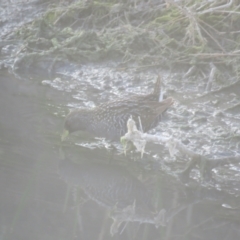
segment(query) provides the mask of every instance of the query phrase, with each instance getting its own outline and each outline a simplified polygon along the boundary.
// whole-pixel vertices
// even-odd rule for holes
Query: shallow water
[[[212,88],[206,92],[207,79],[191,77],[182,80],[183,72],[171,73],[162,70],[164,95],[175,98],[175,104],[166,113],[157,127],[150,132],[180,140],[191,150],[201,155],[203,159],[226,159],[225,164],[209,166],[207,176],[201,174],[205,167],[194,166],[189,173],[181,172],[190,160],[186,155],[171,157],[166,146],[149,144],[141,160],[140,153],[130,152],[125,157],[120,144],[114,144],[102,139],[90,139],[80,135],[70,136],[64,143],[60,142],[64,119],[69,110],[81,107],[93,107],[103,102],[136,93],[145,94],[151,91],[157,75],[152,71],[137,72],[133,69],[119,69],[112,63],[78,65],[68,61],[55,64],[50,72],[48,66],[49,62],[39,60],[15,69],[10,68],[15,59],[11,56],[11,47],[8,42],[2,50],[0,80],[0,239],[163,239],[167,240],[204,239],[239,239],[239,195],[240,167],[238,161],[240,145],[240,83],[237,78],[226,76],[226,82],[214,82]],[[27,7],[22,4],[3,10],[3,14],[12,13],[15,8],[25,9],[24,19],[16,15],[12,20],[12,24],[6,20],[3,26],[3,36],[11,32],[12,28],[31,20],[36,12],[41,14],[41,8],[35,9],[34,1]],[[154,218],[163,208],[166,212],[164,224],[156,228]],[[114,237],[110,235],[116,215],[124,220],[115,231]],[[35,1],[44,9],[44,1]],[[37,11],[31,13],[31,7]]]
[[[139,227],[139,222],[129,222],[124,230],[124,222],[119,228],[119,232],[123,231],[121,235],[115,233],[114,238],[119,239],[134,238],[147,239],[161,236],[165,239],[196,239],[196,235],[200,235],[204,239],[223,239],[224,235],[231,239],[235,239],[239,234],[238,194],[239,164],[230,164],[213,170],[213,180],[200,185],[198,170],[191,171],[192,180],[186,186],[178,179],[177,168],[183,168],[187,160],[172,162],[168,152],[165,147],[149,146],[147,154],[141,160],[137,154],[137,162],[132,161],[130,156],[125,157],[117,151],[108,150],[110,145],[102,140],[82,139],[77,136],[70,138],[61,147],[60,138],[64,117],[67,111],[68,105],[76,106],[79,100],[73,96],[72,92],[57,88],[47,79],[16,79],[6,71],[1,71],[1,118],[1,182],[1,218],[0,222],[3,239],[47,238],[52,239],[80,239],[110,238],[110,230],[113,220],[106,215],[112,205],[101,204],[102,200],[97,197],[81,204],[80,208],[71,193],[73,188],[70,181],[65,181],[66,177],[81,177],[81,172],[59,172],[59,162],[63,157],[66,161],[85,162],[94,162],[113,165],[120,165],[124,168],[129,179],[134,179],[151,191],[145,194],[152,199],[155,211],[166,209],[167,226],[156,229],[153,224],[143,223]],[[213,156],[215,151],[219,154],[227,155],[238,151],[237,147],[230,149],[224,147],[228,140],[215,134],[216,142],[212,139],[200,137],[199,129],[203,129],[199,122],[194,120],[194,116],[189,108],[184,108],[181,117],[177,118],[179,109],[173,107],[154,132],[165,130],[170,135],[178,125],[177,137],[186,135],[192,148],[199,146],[201,138],[202,146],[207,146],[214,142],[214,148],[204,148],[206,154]],[[102,185],[108,187],[108,180],[104,180],[108,174],[115,179],[110,173],[99,171],[97,179],[95,174],[91,174],[91,167],[88,182],[102,181]],[[78,198],[86,198],[89,192],[82,191]],[[213,123],[206,121],[209,130],[213,128]],[[178,127],[188,122],[188,131],[183,127]],[[84,189],[80,181],[74,184]],[[90,90],[96,86],[89,81]],[[110,197],[103,192],[103,200]],[[225,119],[234,117],[229,114]],[[202,115],[209,115],[202,110]],[[193,121],[185,121],[187,117]],[[100,90],[104,96],[105,90]],[[206,136],[207,129],[202,136]],[[87,94],[89,101],[91,95]]]

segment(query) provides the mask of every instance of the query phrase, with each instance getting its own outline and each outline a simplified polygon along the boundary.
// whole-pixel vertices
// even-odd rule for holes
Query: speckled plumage
[[[137,95],[126,98],[121,99],[102,104],[94,108],[90,109],[80,109],[72,111],[66,118],[65,125],[65,129],[71,133],[77,131],[85,131],[96,137],[103,137],[112,140],[119,140],[127,131],[127,121],[131,115],[138,124],[138,117],[140,117],[144,133],[157,125],[159,115],[165,111],[173,102],[173,98],[168,98],[160,102],[158,102],[160,91],[160,83],[161,85],[160,77],[157,78],[153,92],[147,95]]]

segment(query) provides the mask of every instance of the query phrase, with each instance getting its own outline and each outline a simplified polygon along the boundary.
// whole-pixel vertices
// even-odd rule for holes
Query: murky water
[[[166,113],[157,127],[150,132],[180,140],[188,149],[201,156],[201,164],[186,165],[192,160],[186,155],[180,154],[171,158],[167,146],[149,144],[142,159],[139,153],[131,152],[125,156],[119,143],[111,143],[102,139],[90,139],[80,135],[73,135],[61,144],[64,118],[70,109],[81,107],[93,107],[101,103],[134,93],[143,94],[151,92],[157,74],[151,71],[137,72],[133,69],[124,70],[116,68],[114,64],[94,64],[78,65],[67,61],[55,65],[50,72],[45,70],[48,63],[33,62],[14,70],[9,67],[13,61],[8,51],[11,46],[6,43],[1,52],[5,66],[0,71],[0,231],[1,239],[147,239],[181,240],[190,239],[239,239],[240,235],[239,225],[240,219],[239,193],[240,171],[239,160],[240,150],[240,134],[239,130],[240,118],[240,83],[237,78],[226,76],[226,82],[214,82],[211,91],[206,91],[207,79],[189,77],[182,80],[183,73],[170,74],[162,70],[164,94],[175,98],[175,104]],[[29,9],[20,5],[26,11],[21,24],[33,17]],[[3,28],[6,36],[11,29],[10,22],[5,22]],[[42,9],[31,5],[39,15]],[[44,9],[44,1],[39,5]],[[20,21],[17,14],[15,22]],[[12,20],[13,27],[18,25]],[[3,9],[3,16],[8,11]],[[7,8],[11,13],[14,9]]]
[[[131,156],[126,157],[118,151],[109,149],[109,144],[101,140],[83,139],[76,136],[70,139],[61,146],[60,139],[63,123],[63,117],[67,111],[68,105],[72,107],[77,106],[78,98],[70,98],[72,92],[53,84],[54,80],[38,79],[16,79],[5,71],[1,71],[1,119],[1,210],[1,232],[3,239],[34,239],[38,238],[61,239],[101,239],[111,238],[110,230],[115,233],[114,238],[119,239],[154,239],[160,236],[164,239],[197,239],[196,236],[200,236],[204,239],[223,239],[224,235],[231,239],[236,239],[239,234],[239,198],[238,181],[239,175],[238,164],[231,164],[224,167],[214,168],[213,176],[215,180],[201,184],[198,179],[198,171],[194,170],[190,175],[198,181],[191,180],[186,186],[178,177],[177,168],[184,168],[187,160],[172,162],[168,152],[164,147],[149,146],[147,154],[141,159],[137,153],[137,161],[131,160]],[[173,128],[184,122],[185,114],[177,121],[176,113],[180,110],[174,107],[155,131],[167,130],[167,134],[171,134]],[[198,146],[200,124],[194,120],[188,127],[189,138],[193,147]],[[166,212],[163,226],[156,227],[156,216],[164,208]],[[227,140],[222,138],[218,140],[224,155],[230,154],[233,150],[224,148]],[[187,131],[183,127],[177,132],[177,136],[183,136]],[[208,137],[201,138],[206,147],[211,141]],[[92,96],[88,94],[86,99],[94,99],[94,90]],[[191,110],[183,109],[191,117]],[[81,191],[77,193],[74,186],[78,186]],[[77,162],[77,167],[72,165],[73,161]],[[63,85],[68,84],[63,81],[58,82]],[[214,149],[219,149],[215,143]],[[210,155],[215,153],[211,151]]]

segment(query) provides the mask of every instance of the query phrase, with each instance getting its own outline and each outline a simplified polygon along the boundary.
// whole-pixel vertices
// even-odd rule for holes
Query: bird
[[[64,132],[62,136],[62,141],[70,134],[77,131],[86,132],[94,137],[105,138],[114,141],[119,141],[122,136],[127,132],[127,121],[131,116],[137,124],[138,129],[140,126],[139,122],[141,121],[142,132],[146,132],[155,127],[159,121],[159,117],[167,108],[173,104],[173,99],[169,97],[159,102],[161,87],[161,78],[159,75],[152,92],[146,95],[135,95],[112,101],[105,103],[90,109],[77,109],[70,112],[66,117],[64,125]]]

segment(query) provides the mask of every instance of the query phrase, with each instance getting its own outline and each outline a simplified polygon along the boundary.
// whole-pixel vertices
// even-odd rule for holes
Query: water
[[[93,197],[89,200],[79,205],[72,193],[76,191],[73,185],[77,185],[79,189],[78,199],[87,199],[89,192],[81,181],[73,184],[63,179],[67,176],[59,172],[59,164],[62,158],[70,162],[74,161],[80,164],[87,162],[107,165],[104,171],[96,165],[95,170],[98,174],[91,173],[91,167],[88,177],[93,189],[95,182],[104,189],[108,189],[109,180],[108,175],[116,182],[115,174],[111,174],[111,169],[120,167],[119,176],[125,175],[127,179],[135,179],[140,185],[144,195],[151,203],[154,208],[137,221],[131,220],[124,229],[124,221],[113,238],[120,239],[145,239],[162,237],[164,239],[196,239],[196,234],[204,239],[224,239],[224,235],[231,239],[236,239],[239,234],[238,224],[239,220],[238,209],[239,205],[237,179],[239,175],[237,166],[232,164],[228,167],[213,171],[224,179],[209,183],[205,186],[191,180],[189,184],[184,185],[173,172],[176,166],[182,167],[186,163],[166,162],[161,162],[160,153],[154,158],[147,154],[141,160],[138,156],[138,162],[133,162],[130,158],[107,149],[102,145],[97,145],[93,148],[76,144],[72,141],[83,142],[98,142],[99,140],[70,139],[61,146],[60,139],[63,124],[64,106],[67,101],[59,90],[54,90],[47,85],[39,84],[40,80],[24,79],[16,79],[6,71],[2,71],[0,91],[1,121],[1,161],[0,176],[1,198],[0,217],[1,235],[3,239],[67,239],[92,239],[111,238],[110,231],[114,219],[108,216],[108,212],[113,210],[113,203]],[[154,210],[156,213],[162,209],[166,209],[166,226],[161,226],[157,229],[151,221],[147,220]],[[106,191],[100,192],[102,199],[109,199]],[[81,178],[82,171],[69,175]],[[228,171],[235,172],[235,179],[232,174],[228,181]],[[150,151],[159,151],[159,148],[154,148]],[[163,150],[163,157],[169,153]],[[122,190],[124,199],[127,194]],[[119,210],[125,210],[127,205]],[[140,225],[139,222],[147,222]],[[117,206],[118,201],[114,198]],[[118,182],[114,188],[118,187]]]
[[[67,60],[58,62],[49,70],[52,56],[27,63],[23,62],[17,69],[11,69],[16,58],[12,55],[17,48],[14,42],[6,41],[1,44],[0,99],[0,239],[136,239],[140,240],[153,239],[175,240],[198,239],[239,239],[240,234],[239,227],[239,161],[240,85],[238,78],[230,77],[224,82],[215,81],[210,91],[206,93],[207,79],[189,77],[182,79],[183,73],[170,74],[162,70],[164,94],[175,98],[175,105],[169,109],[152,133],[161,134],[167,137],[172,136],[186,145],[188,149],[202,156],[200,163],[206,164],[193,165],[186,169],[190,160],[188,156],[179,154],[175,158],[171,157],[165,145],[148,145],[142,159],[139,153],[131,152],[124,156],[120,143],[113,145],[102,139],[91,139],[77,135],[72,136],[63,143],[60,142],[63,126],[64,118],[70,109],[81,107],[93,107],[101,103],[134,93],[143,94],[151,91],[157,75],[151,71],[137,72],[133,69],[120,70],[115,67],[116,63],[90,64],[76,64]],[[9,2],[5,1],[1,10],[5,20],[1,37],[10,35],[15,27],[30,21],[46,7],[45,2],[35,1],[42,7],[36,8],[34,0],[30,5],[16,4],[9,8]],[[6,18],[7,10],[11,13],[19,9],[17,15],[11,14],[12,18]],[[160,226],[156,228],[158,218],[162,217]],[[165,213],[163,218],[160,213],[163,209]],[[21,8],[25,14],[20,16]]]

